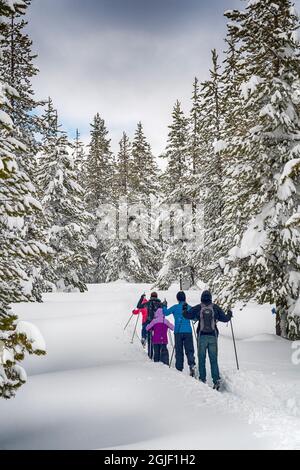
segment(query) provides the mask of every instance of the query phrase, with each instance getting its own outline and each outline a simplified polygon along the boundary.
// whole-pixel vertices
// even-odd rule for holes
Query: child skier
[[[146,307],[142,308],[137,308],[132,311],[133,316],[134,315],[137,315],[142,314],[142,322],[141,341],[143,347],[147,346],[146,345],[147,339],[147,332],[146,328],[149,323],[148,318],[148,311]],[[147,303],[148,302],[146,298],[143,298],[142,302],[142,305]]]
[[[155,313],[156,312],[158,308],[162,308],[163,304],[158,297],[158,295],[156,292],[152,292],[150,298],[151,299],[145,302],[144,301],[144,300],[146,296],[145,294],[142,295],[138,303],[137,308],[137,309],[146,308],[148,313],[148,317],[147,320],[149,323],[154,319]],[[151,332],[148,332],[147,336],[148,348],[148,355],[150,359],[153,359],[153,351],[152,336]]]
[[[152,332],[152,339],[154,354],[154,362],[162,362],[167,365],[169,365],[169,354],[167,346],[168,342],[168,329],[174,330],[174,326],[166,319],[163,313],[163,309],[161,307],[156,310],[154,318],[147,326],[146,329],[147,331]]]

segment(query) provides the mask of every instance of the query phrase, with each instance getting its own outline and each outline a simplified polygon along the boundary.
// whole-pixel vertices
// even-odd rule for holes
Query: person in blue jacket
[[[212,377],[215,389],[219,390],[220,386],[220,374],[218,364],[218,333],[217,323],[218,321],[226,323],[230,321],[232,317],[232,312],[229,310],[227,314],[216,304],[212,303],[212,294],[208,291],[203,291],[201,298],[201,304],[197,305],[193,307],[189,307],[185,302],[183,305],[183,316],[189,320],[195,320],[199,322],[197,330],[198,344],[199,370],[199,379],[206,384],[206,356],[208,351],[211,368]]]
[[[183,371],[184,365],[184,349],[187,358],[188,364],[190,368],[190,375],[194,377],[195,375],[195,353],[194,349],[192,329],[190,321],[186,319],[183,315],[183,305],[186,301],[186,297],[185,293],[181,291],[177,295],[177,301],[179,302],[168,309],[165,305],[163,309],[165,316],[173,315],[175,323],[175,328],[174,332],[175,340],[175,354],[176,362],[175,366],[178,371]]]

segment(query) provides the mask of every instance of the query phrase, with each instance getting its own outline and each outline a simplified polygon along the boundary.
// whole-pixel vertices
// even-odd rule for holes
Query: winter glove
[[[231,318],[230,319],[233,317],[233,313],[232,310],[229,309],[227,313],[227,316]]]
[[[165,299],[162,303],[163,306],[166,307],[168,306],[167,300]]]

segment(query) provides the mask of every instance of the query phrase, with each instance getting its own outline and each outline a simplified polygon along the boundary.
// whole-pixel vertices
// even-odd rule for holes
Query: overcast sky
[[[34,50],[39,55],[37,63],[41,71],[34,84],[38,97],[52,97],[60,115],[61,122],[72,137],[75,133],[75,129],[79,128],[83,138],[87,142],[90,122],[97,111],[106,121],[115,151],[124,129],[132,137],[138,120],[142,121],[148,138],[156,155],[162,152],[165,146],[171,112],[176,99],[181,100],[185,110],[189,109],[193,78],[197,75],[201,81],[207,78],[210,64],[210,50],[216,47],[221,53],[224,48],[223,40],[226,33],[226,19],[222,16],[225,10],[231,8],[244,8],[244,0],[33,0],[28,14],[30,35],[34,43]]]

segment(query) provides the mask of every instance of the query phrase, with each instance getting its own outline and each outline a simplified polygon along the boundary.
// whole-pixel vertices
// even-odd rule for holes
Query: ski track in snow
[[[48,344],[48,356],[44,358],[31,358],[25,361],[30,380],[19,392],[15,400],[0,402],[1,427],[0,432],[0,449],[89,449],[93,448],[120,449],[190,449],[239,448],[300,449],[300,390],[299,367],[292,366],[290,343],[271,335],[273,324],[268,308],[252,306],[234,317],[241,370],[237,372],[229,329],[221,324],[220,351],[220,363],[226,389],[221,394],[189,377],[187,371],[182,374],[161,364],[150,362],[137,339],[130,345],[134,324],[133,320],[124,334],[123,328],[141,293],[150,287],[115,283],[110,285],[92,286],[87,294],[46,294],[44,304],[29,304],[15,306],[22,320],[34,321],[40,328]],[[176,287],[165,294],[171,305],[175,299]],[[188,294],[192,304],[198,303],[199,293],[193,291]],[[255,315],[259,315],[260,330]]]
[[[300,449],[300,403],[299,382],[292,385],[285,386],[279,382],[272,382],[271,378],[259,372],[249,371],[233,375],[225,372],[224,376],[228,392],[225,395],[232,394],[234,398],[226,396],[229,406],[237,412],[241,411],[246,417],[248,414],[248,422],[257,424],[261,427],[261,431],[256,433],[257,437],[271,437],[274,443],[276,449]]]

